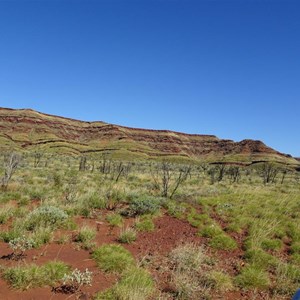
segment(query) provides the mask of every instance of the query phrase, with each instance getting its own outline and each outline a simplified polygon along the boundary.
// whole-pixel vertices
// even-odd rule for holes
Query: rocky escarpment
[[[237,142],[230,140],[222,140],[213,135],[188,134],[164,130],[152,130],[132,128],[99,122],[87,122],[40,113],[29,109],[19,110],[0,108],[0,143],[2,149],[15,147],[24,150],[40,149],[78,154],[83,153],[94,153],[106,151],[125,156],[148,158],[152,158],[166,156],[172,158],[183,158],[195,160],[226,161],[230,162],[234,161],[247,163],[260,160],[275,160],[295,165],[296,160],[269,147],[260,141],[248,140]]]

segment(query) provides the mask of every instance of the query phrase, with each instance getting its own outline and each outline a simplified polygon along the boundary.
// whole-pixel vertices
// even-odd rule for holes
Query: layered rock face
[[[1,149],[16,148],[23,150],[32,150],[37,148],[45,150],[77,154],[84,153],[94,153],[106,151],[144,158],[166,157],[175,158],[181,157],[187,159],[247,163],[263,160],[274,160],[291,164],[298,162],[288,155],[279,152],[268,147],[262,141],[246,140],[239,142],[220,139],[213,135],[188,134],[164,130],[152,130],[132,128],[100,122],[87,122],[40,113],[29,109],[13,110],[15,109],[0,108],[0,145]]]

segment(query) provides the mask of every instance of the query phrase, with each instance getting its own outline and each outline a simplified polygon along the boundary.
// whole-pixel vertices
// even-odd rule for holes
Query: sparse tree
[[[33,155],[34,159],[34,168],[37,168],[39,165],[44,154],[44,153],[39,151],[35,151]]]
[[[274,183],[275,181],[276,176],[278,175],[279,169],[274,163],[268,162],[266,162],[262,164],[262,165],[259,169],[259,175],[262,177],[264,185],[268,184],[269,183]]]
[[[12,154],[6,155],[4,157],[4,175],[1,180],[1,188],[3,189],[7,189],[8,184],[12,176],[15,172],[21,160],[21,156],[15,153],[10,153]]]
[[[79,167],[79,171],[84,171],[86,170],[87,158],[86,156],[81,156],[80,159]]]
[[[281,179],[281,184],[283,184],[286,176],[288,174],[289,170],[286,164],[285,166],[281,168],[281,176],[282,174]]]
[[[180,185],[185,181],[190,174],[191,172],[191,167],[189,166],[180,167],[177,172],[175,168],[169,162],[163,161],[162,163],[157,165],[155,171],[151,170],[152,177],[154,181],[156,187],[161,189],[162,194],[160,194],[164,197],[168,197],[172,198]]]
[[[240,176],[241,176],[240,167],[238,166],[231,166],[230,168],[229,166],[228,172],[227,170],[231,183],[239,182]]]
[[[222,163],[220,165],[219,163],[216,167],[217,173],[218,174],[217,179],[219,182],[223,180],[223,178],[226,172],[226,165]]]

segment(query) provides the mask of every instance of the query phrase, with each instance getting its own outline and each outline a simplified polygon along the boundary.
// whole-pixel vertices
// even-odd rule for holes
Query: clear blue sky
[[[275,149],[300,157],[300,1],[284,0],[280,1],[272,0],[207,1],[195,0],[137,0],[77,1],[73,0],[33,1],[20,0],[0,1],[0,106],[15,108],[31,108],[48,113],[85,120],[101,120],[112,123],[141,128],[167,129],[192,133],[214,134],[219,137],[238,141],[246,138],[259,139]]]

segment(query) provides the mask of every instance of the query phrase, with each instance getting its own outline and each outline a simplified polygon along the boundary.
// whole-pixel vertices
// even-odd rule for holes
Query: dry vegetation
[[[0,197],[0,299],[39,299],[77,299],[119,299],[123,300],[162,299],[290,299],[300,283],[300,174],[287,166],[265,163],[244,167],[201,163],[192,165],[172,164],[166,161],[157,163],[112,160],[109,155],[77,157],[34,152],[19,154],[3,153],[1,166],[2,186]]]

